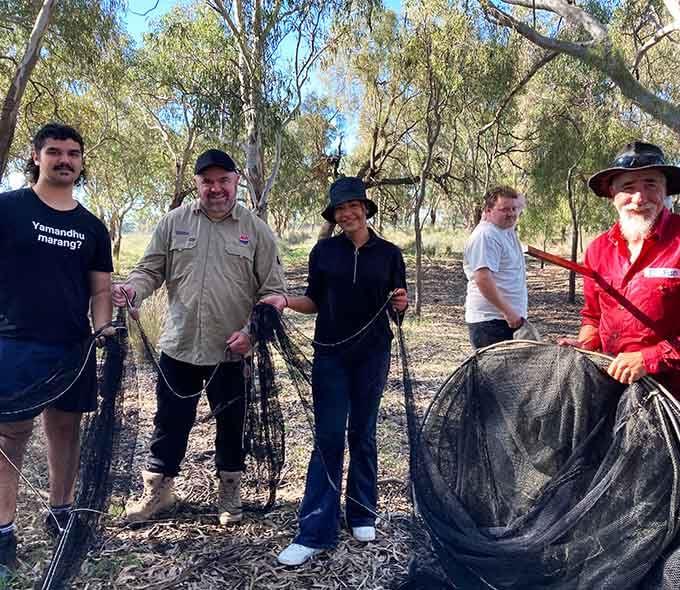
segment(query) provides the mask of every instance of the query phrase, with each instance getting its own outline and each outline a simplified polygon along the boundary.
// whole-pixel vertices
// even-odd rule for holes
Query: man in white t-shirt
[[[512,338],[514,331],[520,327],[527,316],[527,300],[526,271],[524,257],[515,227],[524,204],[524,198],[510,187],[500,186],[491,189],[484,195],[484,216],[465,244],[463,266],[468,281],[465,308],[465,318],[473,347],[478,348]]]

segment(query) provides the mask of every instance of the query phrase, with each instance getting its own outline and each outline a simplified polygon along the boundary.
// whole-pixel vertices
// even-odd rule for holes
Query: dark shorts
[[[500,342],[513,339],[513,335],[516,329],[509,326],[505,320],[497,319],[492,320],[467,324],[471,343],[474,349],[478,349]]]
[[[18,340],[0,337],[0,422],[15,422],[32,418],[38,415],[47,407],[53,407],[65,412],[79,413],[94,411],[97,406],[97,369],[95,348],[89,349],[89,340],[73,344],[57,344]]]

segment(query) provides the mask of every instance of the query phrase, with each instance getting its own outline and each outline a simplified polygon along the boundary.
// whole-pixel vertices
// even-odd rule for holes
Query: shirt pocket
[[[172,236],[170,247],[170,266],[167,279],[169,283],[182,281],[189,277],[192,273],[196,262],[197,250],[196,246],[197,242],[193,236],[179,235]]]
[[[666,313],[676,309],[680,303],[680,278],[668,278],[657,281],[655,286],[656,294],[662,307],[661,312],[666,311]]]
[[[227,243],[224,248],[225,255],[223,269],[225,276],[231,280],[242,283],[250,283],[254,277],[254,253],[249,246]]]

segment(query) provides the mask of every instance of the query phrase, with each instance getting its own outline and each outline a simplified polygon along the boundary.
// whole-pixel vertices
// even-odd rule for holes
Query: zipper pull
[[[355,258],[354,262],[353,283],[354,284],[356,284],[357,268],[359,251],[358,248],[355,248],[354,258]]]

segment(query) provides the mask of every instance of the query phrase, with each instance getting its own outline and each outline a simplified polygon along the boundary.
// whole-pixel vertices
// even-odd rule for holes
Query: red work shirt
[[[670,389],[677,397],[680,392],[680,216],[672,214],[664,208],[648,237],[644,241],[637,259],[631,265],[627,243],[617,223],[608,231],[597,237],[586,250],[585,265],[597,272],[607,284],[615,289],[652,322],[643,322],[618,301],[593,279],[584,278],[585,304],[581,312],[583,324],[595,326],[599,332],[601,351],[613,356],[621,352],[642,351],[646,371]]]

